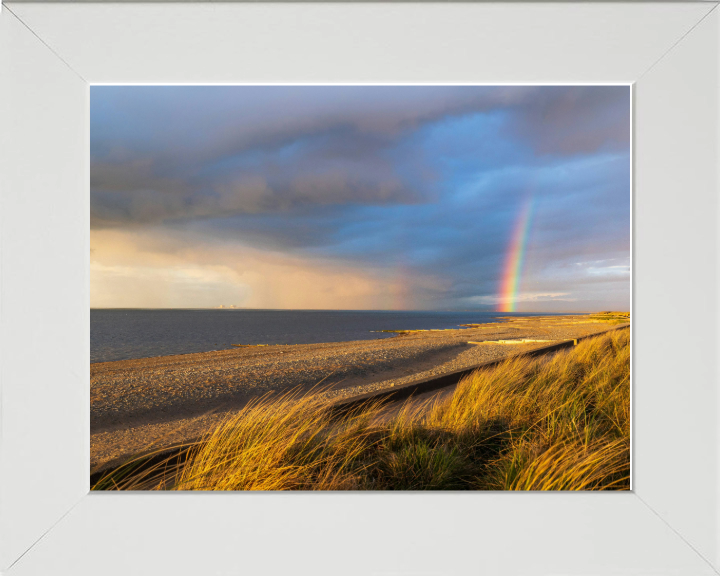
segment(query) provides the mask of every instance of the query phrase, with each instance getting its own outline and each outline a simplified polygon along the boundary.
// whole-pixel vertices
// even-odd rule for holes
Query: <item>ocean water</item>
[[[525,316],[531,314],[486,312],[378,311],[259,310],[93,309],[91,313],[91,362],[100,362],[228,349],[234,344],[300,344],[388,338],[395,335],[376,331],[385,330],[457,328],[461,324],[498,322],[501,316]]]

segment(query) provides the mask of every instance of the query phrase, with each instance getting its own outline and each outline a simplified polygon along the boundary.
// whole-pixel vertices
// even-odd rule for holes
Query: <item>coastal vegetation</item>
[[[238,490],[629,490],[630,466],[630,331],[620,330],[580,342],[577,346],[550,356],[509,359],[496,367],[479,370],[459,383],[454,393],[435,401],[408,400],[398,409],[376,403],[339,415],[313,395],[294,392],[282,395],[267,395],[247,405],[200,441],[165,458],[146,456],[107,473],[94,485],[93,489]]]
[[[591,314],[589,317],[590,320],[594,320],[611,324],[623,324],[629,322],[630,318],[630,312],[602,312],[597,314]]]

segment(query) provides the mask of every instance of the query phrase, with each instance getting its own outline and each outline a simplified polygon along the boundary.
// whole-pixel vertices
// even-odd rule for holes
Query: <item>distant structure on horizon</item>
[[[239,308],[235,305],[231,305],[227,306],[223,305],[220,305],[215,308],[216,309],[237,309]]]

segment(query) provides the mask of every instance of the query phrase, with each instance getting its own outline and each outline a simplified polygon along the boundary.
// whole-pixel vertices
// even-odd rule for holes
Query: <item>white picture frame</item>
[[[88,575],[153,574],[433,576],[464,574],[552,575],[627,574],[702,576],[720,573],[720,446],[719,442],[720,208],[720,13],[717,2],[639,3],[314,3],[38,3],[14,1],[2,5],[0,25],[0,571],[15,576],[49,574]],[[89,85],[108,83],[249,83],[630,83],[634,97],[632,368],[633,412],[633,491],[625,493],[164,493],[89,493]]]

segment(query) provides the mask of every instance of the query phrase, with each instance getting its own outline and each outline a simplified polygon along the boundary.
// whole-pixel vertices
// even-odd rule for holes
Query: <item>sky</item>
[[[91,308],[208,308],[426,310],[497,310],[531,312],[571,312],[630,309],[630,95],[628,86],[92,86],[91,95]]]

